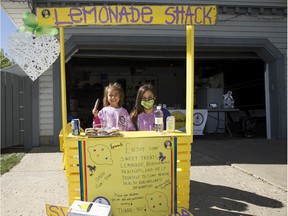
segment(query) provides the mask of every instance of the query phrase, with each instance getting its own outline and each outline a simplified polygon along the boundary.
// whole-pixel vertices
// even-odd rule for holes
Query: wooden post
[[[193,141],[193,129],[194,101],[194,26],[188,25],[186,27],[186,80],[186,133],[192,137],[192,143]]]
[[[61,77],[61,90],[62,116],[62,124],[63,140],[65,143],[65,139],[67,134],[66,130],[67,120],[67,110],[66,91],[66,80],[65,61],[65,43],[64,32],[64,28],[62,27],[60,27],[60,59]]]

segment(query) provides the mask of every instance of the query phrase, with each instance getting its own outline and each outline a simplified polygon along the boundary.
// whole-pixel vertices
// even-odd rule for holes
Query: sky
[[[15,26],[7,15],[5,11],[3,9],[2,11],[2,6],[1,9],[1,42],[1,49],[3,49],[5,54],[6,53],[8,52],[7,44],[8,42],[8,38],[10,34],[15,32],[17,31],[17,27]]]

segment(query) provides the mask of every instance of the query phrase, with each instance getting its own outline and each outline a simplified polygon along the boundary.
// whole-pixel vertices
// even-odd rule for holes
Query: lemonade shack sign
[[[168,6],[144,5],[139,6],[131,5],[99,5],[95,6],[85,6],[58,8],[37,8],[37,16],[40,24],[45,24],[59,27],[61,26],[106,25],[179,25],[212,25],[216,24],[217,16],[217,9],[216,5],[204,6],[172,5]]]

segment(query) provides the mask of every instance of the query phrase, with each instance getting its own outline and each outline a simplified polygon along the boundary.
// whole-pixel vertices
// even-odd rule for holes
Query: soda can
[[[71,123],[72,135],[80,135],[80,123],[79,119],[72,119]]]

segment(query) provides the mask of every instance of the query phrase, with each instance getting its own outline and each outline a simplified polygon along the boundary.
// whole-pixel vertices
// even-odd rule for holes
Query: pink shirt
[[[117,128],[121,131],[128,131],[135,130],[134,124],[132,122],[130,118],[129,114],[126,109],[122,107],[118,108],[110,107],[112,106],[108,106],[101,109],[98,114],[98,117],[103,128],[104,127],[113,127]],[[94,121],[95,123],[95,119],[94,117]]]

